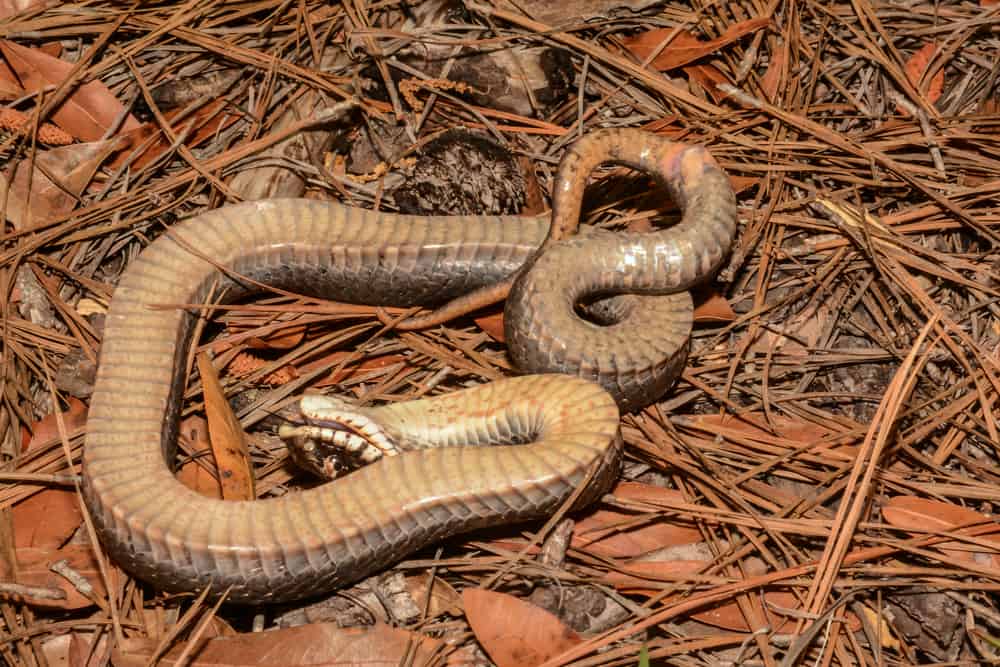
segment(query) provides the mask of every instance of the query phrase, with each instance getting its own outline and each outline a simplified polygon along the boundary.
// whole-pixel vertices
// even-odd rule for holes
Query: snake
[[[729,252],[736,230],[736,203],[728,177],[704,147],[679,143],[641,130],[609,129],[585,134],[565,151],[554,179],[550,216],[408,216],[307,199],[276,199],[225,205],[172,225],[126,266],[111,297],[85,437],[82,494],[103,549],[126,571],[164,591],[207,591],[235,603],[260,604],[309,598],[355,582],[438,540],[479,528],[548,517],[568,502],[579,509],[605,493],[618,475],[621,458],[620,414],[658,400],[686,364],[692,321],[691,286],[712,276]],[[364,424],[354,436],[392,440],[399,450],[332,482],[253,501],[220,500],[199,495],[176,480],[173,470],[189,349],[198,311],[182,304],[233,301],[272,287],[345,302],[378,306],[433,306],[514,278],[503,314],[508,351],[520,375],[419,400],[364,408]],[[577,228],[588,177],[595,167],[609,162],[651,174],[664,185],[682,213],[675,226],[652,232],[627,234]],[[303,396],[300,434],[333,437],[351,425]]]

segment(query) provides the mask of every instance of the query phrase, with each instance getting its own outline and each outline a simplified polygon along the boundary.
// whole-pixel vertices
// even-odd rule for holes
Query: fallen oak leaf
[[[139,122],[130,114],[126,114],[125,108],[101,81],[92,81],[78,86],[51,115],[51,120],[57,125],[82,141],[91,142],[100,140],[117,121],[124,114],[121,130],[128,131],[140,127]],[[26,47],[7,40],[0,40],[0,51],[28,93],[36,93],[50,86],[60,86],[75,68],[73,64],[47,54],[39,50]]]
[[[341,628],[333,623],[313,623],[270,631],[200,639],[191,650],[183,641],[157,660],[155,664],[170,667],[225,667],[231,666],[284,667],[291,665],[364,665],[368,667],[394,667],[400,664],[431,664],[434,658],[445,649],[443,641],[379,623],[369,628]],[[111,662],[117,667],[144,667],[149,664],[158,643],[155,639],[128,638],[115,647]],[[182,663],[179,659],[186,654],[188,658]]]
[[[13,526],[15,548],[59,549],[70,538],[81,524],[83,519],[76,493],[72,490],[56,488],[46,488],[18,503],[11,509]]]
[[[993,522],[997,528],[996,534],[989,533],[981,535],[976,539],[996,544],[992,553],[985,547],[976,551],[976,545],[953,542],[944,542],[934,547],[956,561],[1000,569],[1000,524],[995,517],[983,514],[974,510],[947,502],[912,496],[894,496],[884,503],[881,509],[883,517],[888,524],[904,530],[950,532],[955,531],[960,526]]]
[[[119,138],[105,141],[69,145],[38,152],[33,163],[26,160],[20,161],[0,179],[0,200],[6,200],[6,216],[18,230],[27,230],[72,211],[80,197],[105,159],[121,147]]]
[[[571,542],[572,547],[608,557],[621,558],[633,557],[674,546],[693,544],[703,541],[702,533],[689,523],[674,519],[667,519],[636,511],[600,506],[579,519],[576,524]],[[653,503],[660,502],[669,504],[684,503],[683,494],[678,491],[632,482],[622,482],[613,489],[612,494],[619,499]]]
[[[662,42],[673,33],[678,33],[660,52],[651,62],[651,66],[660,71],[666,71],[686,65],[709,55],[715,54],[721,49],[747,35],[768,26],[771,20],[765,16],[739,22],[731,26],[718,38],[706,41],[700,40],[688,31],[671,28],[664,28],[647,31],[622,40],[627,49],[641,61],[645,61]]]
[[[24,13],[33,8],[41,8],[50,3],[50,0],[0,0],[0,19],[14,16]]]
[[[582,642],[580,636],[548,611],[507,594],[476,588],[468,588],[462,591],[462,601],[469,624],[478,641],[498,667],[515,667],[540,664]]]

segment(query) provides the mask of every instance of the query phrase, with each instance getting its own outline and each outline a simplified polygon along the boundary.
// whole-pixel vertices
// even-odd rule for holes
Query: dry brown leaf
[[[96,647],[90,650],[95,637],[95,632],[74,631],[64,634],[53,635],[41,641],[41,649],[50,667],[64,666],[69,667],[99,667],[104,664],[103,657],[108,647],[108,633],[102,633]]]
[[[578,634],[561,622],[556,616],[545,610],[507,594],[476,588],[466,588],[461,595],[467,619],[478,641],[498,667],[517,667],[540,664],[582,642]]]
[[[443,642],[426,636],[381,624],[368,628],[342,629],[331,623],[317,623],[296,627],[201,640],[184,663],[184,667],[245,667],[330,666],[363,665],[367,667],[395,667],[401,664],[427,665],[444,647]],[[115,667],[146,667],[157,644],[154,639],[129,638],[114,650],[113,661]],[[155,663],[163,667],[181,667],[178,659],[187,647],[181,642]]]
[[[273,333],[260,337],[252,337],[245,340],[247,346],[253,349],[268,350],[282,350],[291,349],[301,344],[306,332],[307,326],[303,324],[285,327]]]
[[[772,632],[789,632],[799,617],[802,605],[793,593],[786,591],[766,591],[761,594],[764,602],[763,609],[764,621]],[[737,632],[753,632],[761,628],[751,628],[737,602],[731,601],[692,614],[692,618],[708,625]],[[861,630],[861,620],[854,614],[849,611],[846,615],[847,626],[853,633]]]
[[[219,475],[223,498],[227,500],[251,500],[256,497],[253,471],[245,434],[229,403],[226,398],[214,367],[207,353],[202,352],[196,358],[202,384],[211,445]]]
[[[604,577],[604,581],[623,592],[653,596],[661,593],[663,588],[671,582],[681,580],[698,573],[706,567],[706,561],[700,560],[672,560],[670,561],[634,561],[623,565],[621,570],[609,571]],[[662,580],[664,586],[657,586],[656,580]]]
[[[501,343],[506,343],[504,331],[504,315],[503,304],[488,313],[474,318],[474,322],[488,335],[494,340]]]
[[[733,601],[724,603],[693,614],[692,618],[712,626],[738,632],[750,632],[760,629],[750,627],[737,602]],[[791,616],[778,614],[773,609],[792,610],[798,610],[801,606],[799,600],[793,593],[784,591],[766,591],[763,596],[767,603],[774,607],[764,606],[765,621],[775,633],[785,630],[787,625],[796,621]]]
[[[761,87],[768,99],[773,103],[777,104],[778,93],[786,78],[787,74],[788,48],[787,42],[783,42],[775,53],[774,53],[762,78]]]
[[[616,558],[628,558],[673,546],[691,544],[703,541],[701,533],[691,525],[678,520],[654,517],[637,521],[642,514],[619,509],[598,508],[580,519],[576,525],[571,542],[574,548],[585,549],[593,553]],[[611,492],[618,498],[649,502],[663,502],[674,503],[683,502],[683,495],[677,491],[631,482],[622,482]]]
[[[573,0],[571,17],[567,11],[568,6],[551,0],[494,0],[493,4],[520,14],[525,13],[540,22],[557,26],[568,22],[580,22],[599,17],[605,17],[623,10],[638,12],[655,4],[659,0]]]
[[[50,0],[0,0],[0,19],[17,15],[25,12],[33,8],[41,8],[48,4],[52,4]]]
[[[770,18],[760,17],[739,22],[729,27],[721,37],[703,42],[688,31],[681,30],[673,39],[654,59],[650,65],[661,71],[666,71],[680,67],[717,52],[724,47],[748,35],[769,25]],[[672,28],[662,28],[644,32],[623,40],[624,44],[638,59],[645,61],[668,36],[676,31]]]
[[[695,323],[707,323],[730,322],[736,320],[736,315],[726,298],[713,288],[705,287],[696,290],[694,296],[695,300],[694,319]]]
[[[653,597],[660,594],[674,582],[683,581],[699,574],[711,562],[707,560],[676,560],[672,561],[635,561],[624,564],[621,571],[610,571],[603,580],[620,591]],[[762,596],[765,602],[764,612],[767,622],[774,632],[790,629],[788,624],[794,622],[802,605],[793,593],[785,591],[765,591]],[[691,614],[691,618],[703,623],[735,632],[752,632],[757,628],[750,628],[737,602],[731,600]],[[852,631],[860,630],[860,621],[851,613],[847,618]],[[662,580],[662,585],[656,585],[656,580]]]
[[[698,64],[685,67],[682,70],[688,75],[689,79],[701,87],[714,102],[719,103],[727,97],[727,93],[722,92],[719,88],[719,84],[731,84],[731,82],[721,70],[711,64]]]
[[[58,549],[26,547],[17,549],[17,577],[8,572],[0,572],[0,577],[7,579],[14,579],[19,585],[64,591],[65,599],[55,599],[28,597],[22,599],[27,603],[34,606],[71,610],[85,608],[94,604],[82,594],[65,578],[51,570],[52,565],[60,561],[66,561],[69,567],[85,579],[94,589],[96,598],[104,598],[106,594],[95,558],[92,544],[68,544]]]
[[[924,96],[930,104],[934,104],[942,95],[944,79],[944,68],[940,69],[927,81],[921,85],[921,79],[937,53],[938,47],[933,43],[928,43],[912,55],[905,65],[905,72],[908,79]],[[899,105],[896,110],[905,116],[910,113]]]
[[[206,105],[176,122],[172,119],[179,117],[185,109],[173,109],[163,113],[175,134],[186,133],[184,145],[190,148],[198,147],[240,119],[241,114],[227,111],[227,104],[225,100],[219,100]],[[134,160],[131,164],[133,170],[141,169],[165,153],[173,144],[156,123],[145,123],[122,134],[127,139],[131,148],[137,148],[145,142],[150,142]],[[130,155],[130,151],[123,150],[109,163],[112,168],[120,167]]]
[[[20,85],[19,81],[14,73],[2,58],[0,60],[0,101],[11,101],[22,97],[26,93]]]
[[[857,445],[839,444],[831,445],[828,440],[834,431],[819,425],[778,415],[773,416],[770,423],[764,414],[749,412],[736,417],[731,415],[701,414],[683,416],[684,421],[692,427],[711,435],[713,437],[730,435],[750,442],[756,441],[770,445],[780,444],[788,447],[788,440],[795,444],[813,444],[813,448],[806,451],[814,454],[826,456],[833,456],[842,461],[852,460],[857,451]],[[774,432],[767,429],[769,423]]]
[[[212,498],[222,498],[222,491],[219,480],[203,465],[192,459],[185,462],[178,471],[176,477],[186,486],[204,496]],[[207,453],[211,451],[211,446],[208,431],[208,423],[204,418],[192,414],[180,423],[179,432],[186,441],[185,453],[194,456],[203,452]]]
[[[35,159],[34,170],[26,159],[17,162],[12,177],[9,170],[0,179],[0,201],[4,196],[4,190],[10,189],[6,196],[6,216],[17,229],[24,230],[72,211],[81,195],[106,157],[119,148],[120,140],[113,140],[69,145],[38,152]]]
[[[92,81],[77,87],[51,115],[51,121],[83,142],[99,141],[125,112],[125,108],[101,81]],[[58,86],[67,78],[73,68],[73,64],[51,56],[37,49],[28,48],[7,40],[0,40],[0,51],[16,74],[24,89],[32,93],[40,91],[48,86]],[[120,131],[128,131],[140,127],[139,122],[128,113],[120,127]]]
[[[906,530],[950,532],[961,526],[983,523],[994,522],[997,527],[997,534],[979,535],[977,539],[997,544],[997,552],[975,551],[972,545],[963,545],[958,542],[945,542],[935,546],[956,561],[1000,569],[1000,525],[993,516],[983,514],[974,510],[946,502],[912,496],[896,496],[888,500],[882,507],[882,515],[889,525]]]
[[[22,434],[22,451],[26,452],[47,442],[59,439],[60,435],[58,429],[57,418],[54,413],[46,416],[32,425],[31,430],[23,429]],[[83,402],[73,396],[67,400],[68,406],[61,414],[67,434],[71,434],[76,430],[82,428],[86,423],[87,412],[88,408]]]
[[[15,548],[30,547],[41,549],[57,549],[69,539],[80,525],[83,519],[76,493],[72,490],[53,488],[47,488],[14,505],[12,512],[12,517],[15,540]]]
[[[432,618],[445,613],[460,614],[459,605],[461,601],[461,596],[451,585],[441,578],[432,577],[429,572],[417,575],[405,577],[405,585],[410,595],[422,610],[429,595],[429,602],[427,606],[427,617]]]
[[[393,353],[369,357],[348,363],[343,368],[339,368],[342,361],[354,354],[347,351],[338,351],[297,368],[300,375],[304,375],[321,366],[326,366],[332,369],[328,376],[317,381],[313,386],[318,387],[332,386],[350,380],[361,377],[370,372],[407,361],[403,354]]]

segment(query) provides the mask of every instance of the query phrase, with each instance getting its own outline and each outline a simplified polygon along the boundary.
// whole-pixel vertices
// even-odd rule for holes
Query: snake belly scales
[[[272,200],[222,207],[175,225],[131,262],[116,288],[109,311],[85,440],[83,495],[106,551],[128,572],[165,590],[227,592],[228,601],[250,603],[296,600],[352,583],[435,541],[476,528],[549,516],[585,481],[576,508],[604,494],[618,474],[620,459],[619,412],[653,402],[673,382],[686,360],[693,310],[687,288],[713,274],[729,251],[736,227],[735,198],[726,175],[702,147],[678,144],[637,130],[602,130],[584,137],[566,151],[555,180],[552,217],[421,217],[387,214],[311,200]],[[163,305],[201,303],[211,293],[233,300],[258,291],[253,282],[351,303],[395,306],[434,305],[515,275],[519,275],[505,307],[506,336],[514,364],[524,375],[433,398],[367,409],[385,430],[421,449],[382,459],[336,481],[306,490],[257,501],[225,501],[204,497],[183,486],[172,473],[187,352],[195,319],[185,309]],[[541,244],[576,228],[587,177],[601,163],[619,163],[658,176],[682,211],[681,221],[669,229],[645,234],[590,233]],[[596,324],[577,315],[579,301],[622,293],[640,294],[616,309],[619,322]],[[527,443],[508,446],[441,446],[433,445]]]

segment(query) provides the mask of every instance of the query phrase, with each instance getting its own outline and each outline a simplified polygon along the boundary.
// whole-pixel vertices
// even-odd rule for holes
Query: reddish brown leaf
[[[697,543],[702,541],[702,534],[691,525],[678,520],[659,517],[646,518],[640,513],[617,509],[599,508],[584,516],[577,522],[571,542],[573,547],[587,550],[593,553],[618,558],[627,558],[674,546]],[[638,501],[675,503],[684,501],[682,494],[677,491],[631,482],[623,482],[612,491],[616,497]]]
[[[76,631],[64,634],[54,634],[42,640],[41,645],[42,652],[50,666],[81,667],[100,667],[105,664],[103,659],[108,647],[109,633],[102,633],[97,641],[97,646],[92,649],[96,633],[92,631]]]
[[[460,594],[449,584],[441,578],[433,577],[428,573],[405,577],[405,585],[412,598],[423,609],[425,602],[430,597],[427,607],[428,617],[432,618],[445,613],[457,614],[461,598]]]
[[[756,185],[760,182],[760,179],[756,177],[748,177],[744,176],[730,175],[729,179],[735,193],[738,194],[743,192]]]
[[[177,478],[186,486],[204,496],[212,498],[222,498],[222,491],[219,480],[202,464],[192,458],[184,463],[177,472]],[[194,456],[202,452],[207,453],[211,451],[211,446],[208,433],[208,423],[203,417],[192,415],[182,421],[179,428],[187,455]]]
[[[220,131],[227,128],[241,118],[240,114],[228,112],[225,99],[207,104],[193,113],[187,115],[180,121],[173,122],[184,110],[176,109],[164,112],[164,116],[170,124],[172,131],[176,134],[184,132],[187,138],[184,144],[191,148],[199,146],[215,136]],[[133,170],[141,169],[159,157],[172,147],[172,143],[156,123],[145,123],[122,134],[128,139],[130,148],[136,148],[149,142],[131,164]],[[131,151],[122,150],[110,163],[111,168],[118,168],[129,156]]]
[[[207,354],[203,352],[196,357],[204,394],[205,408],[209,429],[210,439],[222,489],[223,498],[227,500],[251,500],[255,498],[254,477],[248,448],[244,432],[225,396],[213,364]]]
[[[31,547],[42,549],[57,549],[69,539],[82,522],[82,515],[75,491],[65,489],[47,488],[14,505],[12,512],[16,548]]]
[[[758,628],[751,628],[736,601],[721,604],[693,614],[692,617],[701,622],[724,629],[740,632],[752,632]],[[765,601],[779,609],[798,610],[801,606],[798,599],[793,593],[782,591],[769,591],[764,594]],[[775,613],[765,606],[764,611],[765,621],[775,633],[784,629],[789,622],[795,623],[791,618]]]
[[[698,84],[708,95],[712,100],[718,103],[727,97],[727,94],[719,90],[718,86],[722,84],[727,84],[731,83],[727,77],[716,67],[710,64],[684,66],[683,70],[688,76],[690,80]]]
[[[307,326],[303,325],[288,326],[270,334],[260,337],[253,337],[249,338],[245,341],[248,347],[255,349],[262,349],[283,350],[293,348],[301,344],[306,332]]]
[[[59,549],[25,547],[17,549],[17,574],[16,581],[19,585],[64,591],[66,598],[59,600],[29,597],[23,600],[34,606],[56,608],[70,610],[90,607],[93,603],[79,592],[68,580],[51,570],[51,565],[64,559],[72,569],[87,580],[94,589],[96,597],[101,598],[106,596],[92,546],[88,544],[68,544]],[[11,573],[0,572],[0,577],[11,579]]]
[[[882,514],[888,524],[906,530],[950,532],[962,526],[992,522],[996,525],[997,534],[978,535],[977,539],[997,544],[995,552],[976,551],[969,545],[963,545],[958,542],[946,542],[935,546],[954,560],[966,563],[974,563],[1000,569],[1000,524],[994,518],[965,507],[941,501],[911,496],[896,496],[888,500],[882,507]]]
[[[467,619],[477,639],[498,667],[517,667],[540,664],[582,642],[580,636],[562,623],[558,618],[547,611],[510,595],[476,588],[468,588],[461,593]]]
[[[370,372],[406,361],[405,355],[396,353],[386,354],[353,361],[340,368],[340,364],[353,353],[345,351],[338,351],[316,361],[309,363],[297,368],[299,375],[304,375],[319,367],[326,366],[333,368],[327,377],[317,381],[314,386],[319,387],[331,386],[349,380],[361,377]]]
[[[16,76],[4,60],[0,59],[0,101],[9,101],[17,99],[23,96],[25,92]]]
[[[750,442],[757,441],[770,446],[787,445],[786,441],[803,444],[814,444],[814,448],[806,451],[810,453],[831,456],[843,461],[851,460],[856,454],[857,446],[844,444],[831,445],[826,442],[834,431],[812,423],[792,419],[778,415],[773,416],[770,422],[774,434],[767,429],[768,421],[762,413],[742,413],[739,418],[728,415],[711,415],[701,414],[684,416],[685,421],[692,427],[704,432],[712,437],[731,435]]]
[[[673,39],[652,61],[652,66],[661,71],[666,71],[680,67],[712,54],[743,37],[769,25],[771,19],[762,17],[743,21],[729,27],[721,37],[707,41],[701,41],[689,32],[682,30]],[[623,41],[625,45],[638,59],[645,61],[653,52],[676,29],[670,28],[662,28],[640,33]]]
[[[659,593],[672,582],[684,580],[704,569],[707,565],[706,561],[696,560],[674,560],[670,561],[637,561],[628,563],[619,571],[610,571],[604,576],[604,581],[623,592],[653,596]],[[662,581],[664,586],[657,586],[656,581]]]
[[[26,452],[47,442],[60,439],[56,415],[53,412],[32,425],[30,432],[26,430],[22,432],[22,451]],[[62,417],[67,434],[71,434],[86,425],[87,407],[82,401],[73,397],[69,397],[67,410],[62,412]]]
[[[761,82],[761,86],[768,99],[773,103],[777,103],[778,93],[786,78],[787,74],[788,47],[787,42],[783,42],[773,55],[769,63]]]
[[[26,159],[16,162],[13,177],[8,170],[0,180],[0,199],[9,183],[6,213],[9,219],[17,229],[27,229],[69,212],[76,206],[77,199],[91,181],[98,168],[110,154],[119,148],[119,140],[106,141],[63,146],[40,152],[35,157],[34,170]]]
[[[47,2],[47,0],[0,0],[0,19],[20,14],[36,7],[43,7]]]
[[[433,659],[444,647],[440,640],[381,624],[365,629],[342,629],[331,623],[315,623],[266,632],[250,633],[200,640],[183,665],[187,667],[240,667],[326,666],[363,665],[367,667],[394,667],[401,664],[431,664]],[[114,652],[112,662],[117,667],[136,667],[148,665],[158,641],[133,637],[124,641]],[[178,660],[188,647],[181,641],[155,664],[167,667],[180,667]]]
[[[125,111],[123,106],[101,81],[92,81],[77,87],[51,116],[53,122],[82,141],[92,142],[100,140]],[[0,51],[19,78],[21,85],[29,92],[37,92],[48,86],[58,86],[67,78],[73,68],[73,64],[48,55],[37,49],[28,48],[6,40],[0,40]],[[140,127],[138,121],[128,114],[120,127],[123,132]]]
[[[921,86],[921,81],[929,66],[937,53],[938,47],[933,43],[928,43],[910,57],[905,66],[905,72],[908,79],[924,96],[930,104],[934,104],[942,95],[944,78],[944,69],[940,68],[929,80],[925,80]],[[896,107],[900,113],[906,115],[907,111],[901,107]]]
[[[714,288],[704,287],[697,290],[694,295],[695,299],[694,318],[695,323],[707,323],[730,322],[735,320],[736,316],[727,299],[719,294]]]
[[[609,572],[603,579],[622,592],[652,596],[658,595],[675,582],[682,582],[697,576],[710,564],[708,560],[676,560],[672,561],[637,561],[628,563],[619,571]],[[793,623],[796,616],[794,612],[802,607],[794,593],[783,591],[767,591],[762,594],[766,603],[763,611],[766,621],[775,632],[788,628],[788,623]],[[730,601],[691,614],[692,618],[708,625],[738,632],[751,632],[756,628],[750,628],[737,602]],[[860,621],[852,613],[848,619],[852,630],[860,629]],[[662,581],[662,585],[657,585],[656,581]]]
[[[494,340],[501,343],[505,343],[504,325],[504,321],[503,317],[504,313],[502,304],[489,313],[474,318],[474,322],[488,335]]]

